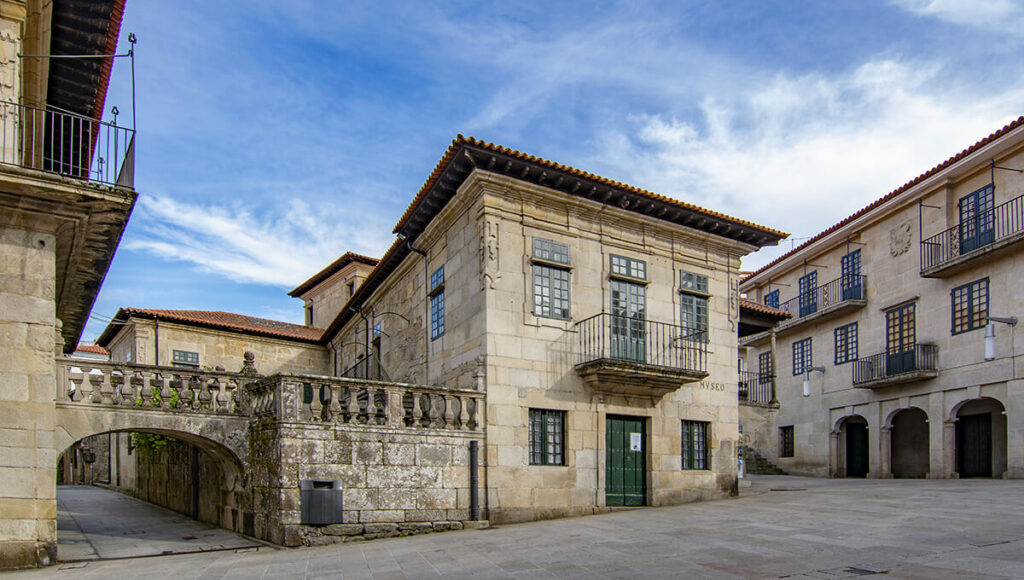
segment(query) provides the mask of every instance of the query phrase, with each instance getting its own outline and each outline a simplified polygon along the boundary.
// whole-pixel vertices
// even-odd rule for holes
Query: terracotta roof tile
[[[108,356],[110,354],[108,350],[100,346],[92,344],[80,344],[76,347],[75,352],[81,352],[97,354]]]
[[[107,343],[117,331],[111,331],[114,325],[132,316],[170,321],[272,337],[309,342],[318,342],[323,332],[322,329],[244,315],[218,311],[168,310],[150,309],[122,308],[97,342]]]
[[[740,308],[779,318],[780,319],[788,319],[792,317],[791,313],[763,304],[744,298],[740,298]]]
[[[435,167],[395,227],[394,233],[398,232],[405,224],[450,163],[455,157],[462,146],[467,145],[477,147],[568,173],[577,177],[593,181],[625,191],[630,192],[688,210],[728,221],[765,232],[775,237],[788,237],[787,233],[723,214],[610,179],[565,165],[527,154],[499,145],[459,134],[452,142],[445,154]]]
[[[794,254],[813,244],[824,237],[918,184],[942,170],[947,168],[966,157],[1010,132],[1024,125],[1024,116],[1020,116],[1015,120],[929,170],[889,193],[881,197],[867,206],[813,237],[742,279],[741,283],[767,270]]]
[[[288,293],[289,296],[298,297],[322,282],[349,264],[355,262],[359,262],[374,267],[380,262],[377,259],[351,252],[347,252],[332,263]]]

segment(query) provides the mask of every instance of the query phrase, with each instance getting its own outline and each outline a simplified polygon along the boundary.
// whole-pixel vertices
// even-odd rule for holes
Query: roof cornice
[[[780,270],[788,270],[800,260],[800,256],[811,252],[818,248],[825,248],[862,229],[865,223],[875,219],[890,207],[902,205],[937,187],[949,179],[960,176],[977,168],[980,162],[1012,147],[1024,140],[1024,115],[1000,129],[896,189],[814,236],[741,280],[741,288],[759,284],[767,280],[774,273]]]

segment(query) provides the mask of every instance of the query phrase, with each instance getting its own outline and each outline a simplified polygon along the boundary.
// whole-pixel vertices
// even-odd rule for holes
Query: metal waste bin
[[[338,480],[313,480],[306,479],[300,480],[301,508],[301,523],[311,525],[325,525],[343,523],[343,495],[342,482]]]

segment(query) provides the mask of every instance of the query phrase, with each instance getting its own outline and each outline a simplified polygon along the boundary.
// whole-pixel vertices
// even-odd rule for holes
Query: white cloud
[[[356,215],[347,208],[315,207],[301,200],[293,200],[279,206],[264,208],[260,214],[249,211],[240,205],[190,204],[159,196],[147,196],[140,199],[138,214],[131,221],[142,231],[130,233],[124,244],[125,249],[150,253],[165,259],[192,263],[202,271],[223,276],[235,281],[279,286],[287,289],[297,285],[348,250],[379,257],[390,243],[388,226],[370,214]]]
[[[936,165],[1017,116],[1024,92],[1019,83],[1010,83],[1000,92],[978,95],[957,92],[936,66],[890,59],[870,62],[839,76],[830,77],[818,74],[795,77],[783,75],[732,98],[709,97],[702,103],[700,119],[686,120],[660,115],[636,115],[632,133],[616,131],[605,134],[603,150],[597,163],[614,166],[633,183],[687,201],[790,232],[799,238],[813,235]],[[746,260],[743,267],[751,268],[770,259],[762,254]]]
[[[1012,0],[893,0],[894,5],[917,15],[936,18],[951,23],[985,29],[1002,31],[1024,37],[1024,7],[1020,1]]]

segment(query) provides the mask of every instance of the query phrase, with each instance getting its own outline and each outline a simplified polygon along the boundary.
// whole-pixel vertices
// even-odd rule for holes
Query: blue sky
[[[222,310],[301,323],[301,303],[285,294],[347,250],[379,257],[392,241],[391,229],[456,134],[471,135],[792,233],[796,243],[840,220],[1024,113],[1024,5],[1014,0],[769,1],[427,2],[148,2],[134,0],[127,3],[119,51],[126,50],[128,32],[137,34],[136,66],[137,110],[136,186],[140,197],[82,339],[94,339],[119,307]],[[106,106],[130,111],[130,70],[124,58],[116,63]],[[757,268],[790,244],[745,259],[744,267]]]

